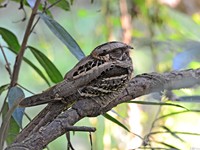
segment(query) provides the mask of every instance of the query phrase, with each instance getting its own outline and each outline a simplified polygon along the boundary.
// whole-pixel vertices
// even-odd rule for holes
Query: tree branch
[[[11,88],[13,85],[14,87],[18,79],[19,73],[20,68],[23,57],[26,47],[29,36],[31,32],[30,33],[32,25],[36,14],[41,0],[38,0],[36,1],[34,6],[29,20],[26,29],[22,43],[18,54],[16,58],[15,65],[14,63],[14,67],[11,83]]]
[[[195,70],[189,69],[191,70],[175,71],[171,72],[162,74],[156,73],[142,74],[135,77],[131,80],[128,86],[120,96],[109,104],[107,106],[101,107],[94,101],[89,100],[85,99],[77,102],[72,106],[72,108],[59,115],[56,119],[49,124],[43,127],[41,127],[39,131],[31,135],[21,142],[19,143],[15,143],[8,147],[7,150],[19,149],[22,150],[28,149],[32,150],[39,150],[45,147],[49,143],[58,137],[67,132],[67,130],[80,120],[85,117],[94,117],[105,113],[110,110],[117,105],[128,101],[136,98],[140,96],[155,92],[159,92],[165,90],[172,90],[184,88],[190,88],[196,85],[200,85],[200,68]]]

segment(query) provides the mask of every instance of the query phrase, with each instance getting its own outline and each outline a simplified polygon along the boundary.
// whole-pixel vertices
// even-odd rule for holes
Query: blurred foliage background
[[[77,0],[72,0],[68,1],[62,0],[49,9],[47,14],[60,24],[75,40],[87,56],[96,46],[108,41],[116,40],[125,42],[133,45],[134,50],[131,54],[134,65],[135,75],[154,71],[161,73],[176,70],[191,68],[200,68],[200,0],[119,0],[115,1],[103,0],[89,0],[85,1]],[[128,128],[128,132],[121,125],[117,125],[115,121],[111,121],[101,116],[94,118],[85,118],[76,124],[78,125],[93,126],[97,128],[96,132],[92,134],[93,149],[101,149],[108,150],[144,148],[155,149],[163,148],[168,149],[181,149],[200,148],[200,124],[199,103],[200,99],[199,94],[200,90],[199,86],[192,89],[183,89],[175,91],[165,91],[162,93],[156,93],[138,98],[137,101],[143,102],[142,104],[126,103],[118,106],[108,113]],[[63,77],[78,61],[63,43],[53,34],[42,20],[39,20],[28,41],[28,45],[35,47],[48,57],[61,73]],[[31,10],[34,1],[21,1],[24,6],[24,10],[20,8],[20,0],[14,0],[9,2],[1,0],[0,17],[0,28],[7,29],[13,33],[21,44]],[[49,87],[46,81],[31,67],[27,63],[23,62],[20,71],[18,84],[34,93],[38,93]],[[7,71],[5,68],[5,60],[1,52],[0,57],[0,84],[1,88],[0,97],[0,106],[3,106],[7,88],[3,89],[2,86],[9,83],[10,79]],[[75,149],[85,150],[90,149],[89,133],[76,133],[71,136],[71,141]],[[25,57],[38,67],[48,80],[51,86],[55,84],[50,78],[48,73],[28,48],[25,53]],[[1,31],[0,42],[12,69],[14,64],[16,55],[6,48],[8,44],[2,37]],[[65,135],[59,138],[48,145],[48,149],[66,149],[67,145],[67,141]],[[26,108],[26,113],[32,118],[45,106],[36,106],[38,107]],[[180,105],[188,109],[174,106],[156,105],[144,105],[153,102],[160,102],[173,101],[173,104]],[[41,5],[41,11],[45,4],[50,5],[57,1],[49,0]],[[29,121],[24,115],[23,122],[24,127]],[[26,96],[32,95],[29,91],[23,90]],[[8,136],[16,137],[11,132]]]

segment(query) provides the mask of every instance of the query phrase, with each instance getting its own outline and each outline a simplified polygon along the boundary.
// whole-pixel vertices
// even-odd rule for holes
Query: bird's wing
[[[72,70],[67,73],[64,80],[43,92],[39,94],[34,95],[30,97],[28,97],[22,100],[19,105],[23,107],[28,107],[57,101],[67,97],[74,94],[77,90],[78,88],[83,86],[87,84],[98,77],[104,72],[111,67],[112,67],[114,62],[105,62],[101,60],[94,60],[89,56],[80,61]]]

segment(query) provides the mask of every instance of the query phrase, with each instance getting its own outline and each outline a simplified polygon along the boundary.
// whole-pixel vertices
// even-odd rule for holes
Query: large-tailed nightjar
[[[95,101],[100,107],[104,107],[118,97],[118,96],[125,88],[132,76],[133,70],[132,61],[130,57],[130,50],[132,47],[124,43],[115,41],[103,44],[97,47],[92,51],[90,55],[84,58],[70,71],[66,74],[63,81],[57,84],[43,92],[24,99],[21,101],[20,106],[25,107],[33,106],[48,103],[48,105],[27,125],[16,138],[16,142],[23,141],[26,137],[34,132],[39,130],[39,128],[49,123],[63,111],[67,109],[74,103],[78,100],[87,99]]]
[[[119,42],[108,42],[97,47],[92,51],[90,55],[84,58],[70,71],[66,74],[64,80],[56,85],[41,93],[24,99],[19,105],[27,107],[47,103],[59,102],[58,101],[65,103],[72,103],[76,100],[80,100],[83,99],[88,98],[95,101],[101,105],[105,105],[117,97],[121,91],[125,88],[130,79],[132,75],[133,70],[132,63],[129,52],[132,47],[126,44]]]

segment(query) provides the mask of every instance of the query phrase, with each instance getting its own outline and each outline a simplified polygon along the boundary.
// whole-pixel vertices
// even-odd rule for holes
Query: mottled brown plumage
[[[110,42],[99,46],[93,50],[91,54],[83,59],[70,71],[65,75],[65,79],[61,82],[40,94],[35,95],[24,99],[19,105],[26,107],[38,105],[51,102],[55,102],[60,101],[64,102],[73,101],[73,98],[78,98],[82,99],[83,98],[102,99],[106,99],[106,96],[115,98],[118,92],[122,90],[131,77],[132,71],[132,62],[129,56],[129,51],[132,47],[120,42]],[[74,84],[71,88],[68,83],[73,80]],[[74,89],[74,85],[76,86],[76,90],[72,90],[69,92],[70,88]]]
[[[132,62],[129,54],[129,50],[133,48],[128,45],[120,42],[109,42],[99,46],[94,49],[90,55],[84,58],[70,71],[66,74],[63,81],[50,88],[42,93],[26,98],[20,103],[20,106],[26,107],[49,103],[43,111],[37,116],[31,122],[22,132],[17,138],[16,141],[21,141],[27,136],[31,133],[38,130],[42,126],[50,122],[59,114],[65,109],[66,109],[77,100],[86,99],[90,99],[96,101],[100,106],[104,107],[119,95],[124,89],[131,78],[133,71]]]

